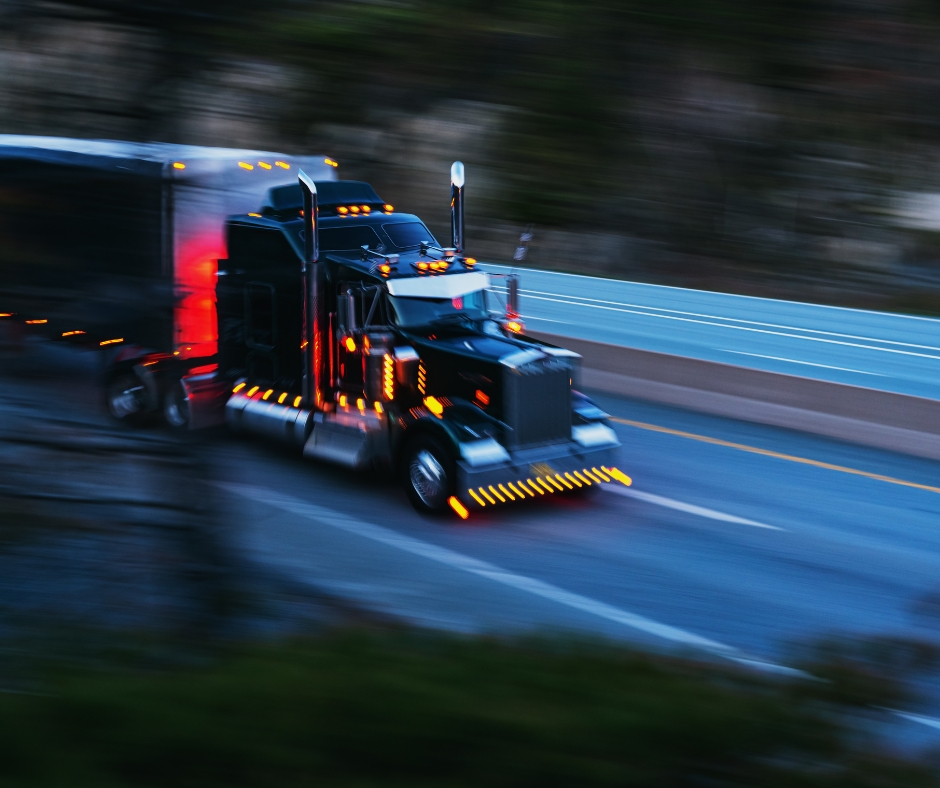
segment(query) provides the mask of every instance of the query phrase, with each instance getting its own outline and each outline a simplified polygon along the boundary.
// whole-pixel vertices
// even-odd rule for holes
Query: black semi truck
[[[144,180],[153,192],[138,236],[120,228],[116,239],[108,235],[114,217],[97,213],[114,178],[101,178],[101,168],[115,168],[115,161],[88,162],[86,152],[70,150],[45,166],[45,186],[66,182],[77,196],[93,180],[104,195],[83,217],[100,248],[108,237],[113,253],[99,256],[94,243],[57,263],[70,271],[68,288],[38,282],[36,256],[12,259],[30,250],[29,235],[0,223],[0,237],[20,240],[0,253],[0,313],[34,326],[38,319],[52,335],[98,345],[113,353],[105,379],[106,401],[114,417],[137,422],[160,412],[172,426],[195,428],[224,420],[235,430],[264,435],[296,447],[308,456],[357,470],[376,465],[398,470],[413,506],[423,512],[453,511],[465,518],[470,510],[584,489],[609,481],[631,483],[616,466],[619,443],[604,414],[576,389],[579,356],[526,336],[518,311],[518,280],[509,277],[498,289],[464,249],[464,166],[457,161],[451,169],[451,239],[443,247],[417,216],[398,212],[365,182],[335,180],[335,162],[318,156],[300,160],[265,152],[131,145],[119,158],[132,170],[125,187]],[[0,199],[17,204],[21,220],[33,216],[18,200],[29,178],[28,138],[0,139]],[[103,312],[76,307],[76,295],[111,307]],[[32,150],[73,143],[40,141]],[[34,183],[26,192],[41,198],[44,188]]]

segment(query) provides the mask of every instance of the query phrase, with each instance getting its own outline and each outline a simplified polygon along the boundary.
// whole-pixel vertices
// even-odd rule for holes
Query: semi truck
[[[578,390],[579,355],[528,336],[519,312],[518,277],[488,273],[465,251],[465,169],[459,161],[451,166],[451,236],[443,246],[420,219],[385,202],[367,182],[337,179],[337,163],[328,157],[293,157],[260,151],[0,136],[0,198],[7,212],[0,220],[0,314],[59,339],[99,347],[108,355],[103,385],[107,407],[116,419],[139,423],[161,415],[173,428],[194,429],[224,422],[236,432],[259,434],[293,447],[305,456],[360,471],[377,465],[397,472],[415,509],[428,513],[454,512],[465,519],[472,510],[632,481],[617,467],[620,445],[606,415]]]

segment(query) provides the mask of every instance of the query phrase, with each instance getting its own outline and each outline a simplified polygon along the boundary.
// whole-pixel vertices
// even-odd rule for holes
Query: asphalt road
[[[940,611],[940,464],[786,431],[599,395],[596,400],[612,414],[625,449],[621,468],[635,479],[631,490],[617,485],[580,498],[554,498],[475,513],[469,521],[425,519],[415,514],[394,481],[313,464],[259,440],[226,438],[218,451],[220,501],[239,544],[256,560],[298,582],[313,584],[366,607],[424,625],[457,631],[515,633],[559,629],[673,649],[688,649],[771,665],[786,664],[791,646],[829,635],[900,635],[937,639]]]
[[[535,330],[753,368],[931,398],[940,398],[940,320],[659,286],[518,268],[521,278],[521,310],[526,323]],[[512,269],[496,266],[483,266],[487,271],[505,273]]]

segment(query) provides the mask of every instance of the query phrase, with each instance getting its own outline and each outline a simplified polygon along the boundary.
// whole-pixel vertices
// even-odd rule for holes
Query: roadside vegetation
[[[547,640],[511,643],[408,632],[342,631],[309,640],[249,647],[184,666],[157,668],[152,659],[116,657],[81,670],[46,665],[38,694],[0,694],[0,786],[484,786],[938,786],[937,773],[926,756],[899,753],[877,735],[878,707],[912,702],[901,685],[884,677],[881,670],[909,671],[935,662],[934,650],[888,642],[850,649],[836,643],[808,655],[804,665],[825,680],[781,679],[717,665],[640,653],[602,645]]]

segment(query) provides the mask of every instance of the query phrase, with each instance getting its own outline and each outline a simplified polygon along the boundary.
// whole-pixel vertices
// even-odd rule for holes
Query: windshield
[[[487,316],[486,308],[485,291],[481,290],[453,298],[417,298],[388,296],[390,316],[393,322],[400,326],[421,326],[436,322],[451,321],[460,322],[464,319],[478,320]]]
[[[383,229],[397,248],[404,250],[411,248],[416,248],[423,243],[427,243],[431,245],[437,245],[437,242],[421,222],[402,222],[381,225]]]
[[[372,250],[382,252],[384,247],[374,229],[366,225],[351,225],[342,227],[323,228],[319,229],[319,246],[322,251],[345,251],[358,250],[366,244]]]

